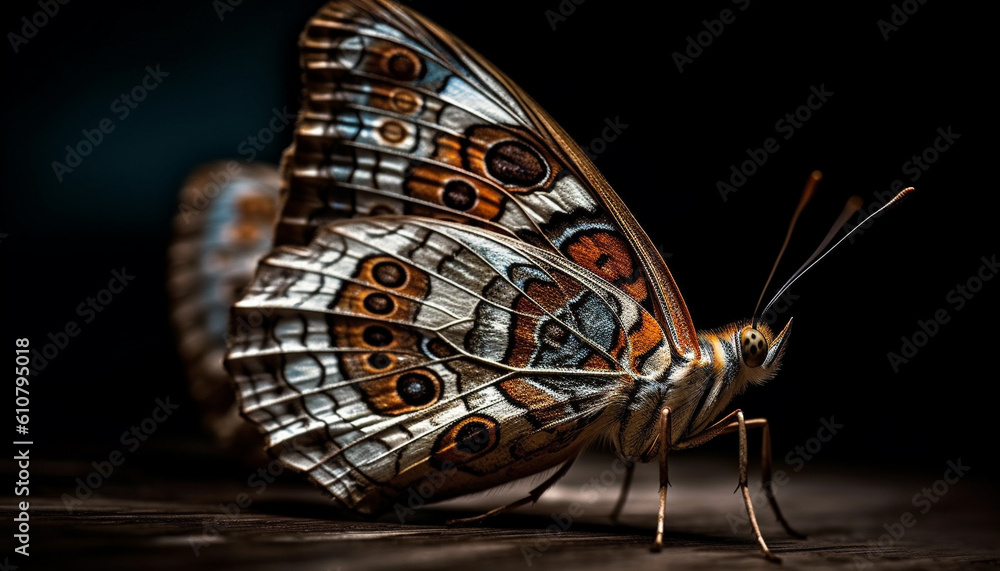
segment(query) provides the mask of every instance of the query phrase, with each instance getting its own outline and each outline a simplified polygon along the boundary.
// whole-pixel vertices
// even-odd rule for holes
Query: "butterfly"
[[[277,170],[269,165],[219,161],[203,165],[188,176],[180,191],[178,211],[173,220],[174,237],[169,250],[167,289],[171,300],[171,319],[177,334],[179,352],[184,362],[191,395],[200,406],[204,425],[220,446],[251,462],[257,463],[265,457],[259,432],[240,416],[230,379],[223,366],[226,349],[229,308],[253,276],[258,260],[271,249],[280,182]]]
[[[659,458],[661,478],[656,547],[662,546],[668,451],[693,447],[725,433],[739,433],[740,486],[756,539],[766,558],[777,559],[761,537],[747,485],[747,430],[763,430],[763,490],[778,520],[792,535],[771,491],[768,421],[725,411],[734,395],[777,374],[792,322],[776,333],[750,319],[712,330],[696,330],[673,276],[651,240],[581,148],[517,85],[463,42],[411,9],[385,0],[339,0],[326,4],[308,23],[300,38],[303,100],[292,143],[282,159],[280,214],[275,226],[274,249],[262,259],[253,280],[234,305],[226,365],[235,382],[243,414],[262,429],[270,452],[326,490],[339,507],[365,515],[390,511],[434,475],[432,501],[468,494],[548,470],[556,471],[525,498],[467,522],[533,502],[567,471],[582,449],[602,438],[631,466]]]

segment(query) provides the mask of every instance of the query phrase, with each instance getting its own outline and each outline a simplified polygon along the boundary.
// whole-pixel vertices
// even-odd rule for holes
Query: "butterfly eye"
[[[768,341],[761,332],[751,327],[745,327],[741,334],[741,346],[742,360],[747,367],[754,368],[759,367],[764,361],[767,355],[768,349]]]

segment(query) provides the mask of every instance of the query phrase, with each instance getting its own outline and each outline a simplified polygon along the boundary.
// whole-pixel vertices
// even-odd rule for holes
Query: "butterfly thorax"
[[[774,377],[779,368],[788,326],[776,337],[767,326],[758,324],[757,328],[763,336],[761,347],[767,354],[760,366],[750,367],[744,362],[744,352],[756,351],[754,345],[745,350],[740,338],[741,333],[750,323],[736,322],[714,330],[698,332],[700,355],[698,359],[686,360],[676,355],[658,381],[638,383],[623,411],[612,439],[617,449],[626,459],[634,461],[650,461],[659,449],[658,434],[659,412],[666,407],[671,408],[671,439],[675,444],[701,433],[722,415],[734,397],[753,384],[761,384]]]

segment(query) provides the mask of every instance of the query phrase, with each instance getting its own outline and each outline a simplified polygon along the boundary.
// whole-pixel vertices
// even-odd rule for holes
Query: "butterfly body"
[[[626,461],[650,461],[665,445],[693,445],[740,390],[775,375],[787,335],[738,323],[715,331],[697,332],[667,265],[629,211],[579,147],[514,83],[457,39],[414,12],[384,0],[331,1],[310,22],[301,38],[304,97],[294,141],[282,160],[282,207],[272,252],[262,260],[254,280],[234,307],[231,323],[254,325],[232,329],[227,366],[236,383],[244,415],[260,426],[273,453],[326,489],[341,507],[365,514],[389,510],[416,491],[432,502],[485,489],[568,463],[587,445],[605,438]],[[661,431],[663,410],[673,411],[669,433]],[[763,336],[758,346],[743,338],[749,332]],[[746,351],[761,352],[749,367]]]

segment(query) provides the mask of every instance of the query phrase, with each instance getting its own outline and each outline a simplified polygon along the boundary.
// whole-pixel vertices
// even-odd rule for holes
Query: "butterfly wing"
[[[206,164],[195,170],[185,182],[180,197],[178,212],[174,219],[174,238],[169,250],[168,289],[171,305],[171,317],[177,333],[179,352],[184,361],[192,397],[201,405],[204,423],[223,447],[251,460],[262,457],[260,436],[256,428],[241,417],[232,390],[231,381],[223,366],[226,349],[227,320],[230,308],[243,289],[252,279],[258,262],[272,247],[273,226],[276,220],[280,178],[276,167],[263,164],[241,164],[231,161]]]
[[[262,261],[254,282],[234,308],[232,340],[227,364],[237,384],[244,414],[262,426],[272,449],[285,463],[307,473],[345,507],[363,513],[380,512],[418,492],[425,499],[438,500],[495,486],[562,463],[616,421],[638,377],[652,375],[670,361],[669,347],[651,315],[634,298],[550,251],[493,232],[426,218],[377,217],[338,221],[321,228],[308,246],[280,246]]]
[[[467,46],[430,21],[404,7],[382,0],[347,0],[328,3],[308,24],[301,38],[304,98],[294,140],[283,161],[284,207],[277,227],[276,244],[307,244],[318,228],[338,218],[394,213],[435,217],[474,224],[555,252],[609,282],[648,309],[666,331],[674,354],[691,360],[699,357],[697,338],[687,308],[665,263],[635,219],[576,143],[513,82]]]

